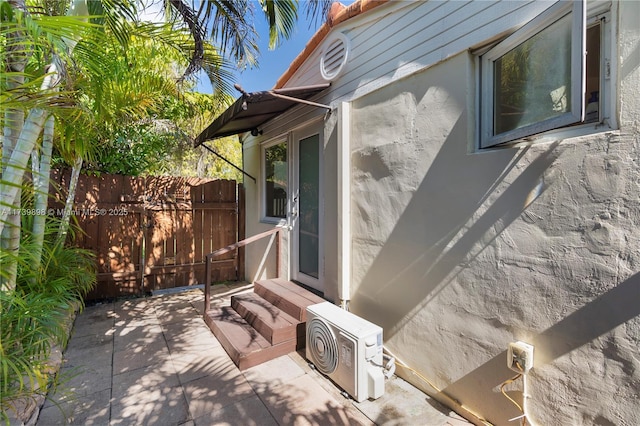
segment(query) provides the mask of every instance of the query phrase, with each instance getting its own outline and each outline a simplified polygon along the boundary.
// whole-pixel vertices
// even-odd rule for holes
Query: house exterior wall
[[[266,231],[274,227],[275,223],[261,223],[262,210],[261,201],[261,152],[260,145],[252,141],[243,143],[243,167],[248,173],[256,178],[256,182],[247,178],[244,179],[246,208],[245,235],[249,237]],[[247,280],[252,282],[260,279],[277,277],[275,239],[266,238],[248,245],[245,249],[245,276]],[[280,262],[281,272],[287,274],[288,242],[288,233],[285,228],[282,233]]]
[[[289,220],[271,221],[264,221],[262,217],[261,159],[263,146],[272,142],[288,140],[291,149],[295,129],[314,128],[323,130],[322,169],[321,173],[322,187],[326,189],[322,195],[320,202],[322,212],[322,224],[324,243],[323,270],[321,274],[325,288],[324,297],[331,301],[338,302],[337,275],[338,263],[337,248],[337,180],[335,169],[337,158],[337,136],[335,132],[335,115],[327,117],[323,125],[323,115],[324,111],[307,107],[297,107],[279,119],[266,125],[260,138],[249,138],[243,145],[244,169],[257,178],[257,182],[245,179],[247,207],[246,212],[246,235],[251,236],[267,230],[275,226],[282,226],[282,241],[280,255],[280,277],[291,278],[291,260],[289,254],[291,247],[291,233],[288,228]],[[259,279],[276,277],[276,254],[273,246],[268,246],[268,239],[247,246],[245,272],[246,278],[254,281]],[[293,156],[289,148],[290,176],[289,189],[291,187]]]
[[[513,27],[513,22],[530,19],[549,5],[533,1],[511,2],[456,2],[451,10],[444,1],[421,2],[402,1],[387,3],[335,27],[332,32],[343,32],[350,41],[350,59],[343,72],[316,101],[333,106],[332,114],[324,118],[324,158],[323,183],[326,190],[322,201],[324,216],[324,268],[325,298],[338,303],[337,277],[339,260],[337,256],[337,191],[336,168],[333,159],[337,159],[336,109],[339,102],[349,102],[466,49],[474,43],[492,38]],[[257,137],[245,135],[243,141],[243,168],[257,179],[257,183],[245,178],[247,206],[246,235],[251,236],[271,228],[275,223],[261,221],[261,146],[279,138],[287,138],[293,130],[308,125],[325,114],[325,110],[299,105],[263,126],[261,135]],[[250,280],[275,276],[275,250],[267,250],[267,240],[247,246],[245,277]],[[319,65],[324,46],[331,40],[331,34],[309,57],[287,83],[285,87],[296,87],[324,83]],[[288,252],[281,256],[281,276],[290,277],[290,266]],[[283,228],[283,248],[288,251],[291,244],[288,230]]]
[[[351,39],[351,57],[344,71],[318,101],[332,105],[334,111],[324,118],[324,266],[325,298],[338,302],[337,153],[337,103],[350,102],[352,270],[350,310],[384,327],[385,347],[402,361],[431,381],[441,393],[401,367],[399,373],[448,405],[462,404],[463,408],[500,426],[520,412],[500,392],[499,385],[515,374],[505,366],[507,343],[521,339],[535,346],[534,368],[527,377],[527,409],[534,424],[639,424],[640,364],[640,217],[640,70],[640,2],[612,2],[618,60],[614,72],[618,130],[553,142],[483,151],[475,151],[476,75],[474,58],[469,50],[495,39],[549,7],[547,2],[420,2],[391,2],[333,28]],[[274,226],[260,222],[260,146],[323,116],[324,111],[304,106],[292,109],[264,127],[264,135],[243,142],[245,167],[259,182],[247,181],[247,236]],[[274,250],[265,255],[266,244],[250,246],[247,253],[247,278],[275,276]],[[318,66],[322,44],[285,85],[289,87],[322,83]],[[511,396],[521,401],[523,384],[520,379],[505,388]],[[282,260],[284,275],[288,276],[288,237],[285,231]]]
[[[638,406],[640,387],[640,303],[640,134],[638,90],[640,83],[640,31],[635,17],[640,16],[640,6],[635,2],[621,2],[618,13],[618,92],[619,130],[548,143],[478,152],[473,149],[474,131],[475,61],[466,51],[352,101],[351,129],[352,167],[352,311],[384,327],[385,346],[402,361],[432,381],[442,392],[438,395],[444,402],[459,401],[464,407],[495,424],[506,425],[521,412],[500,393],[499,385],[515,374],[505,366],[507,344],[518,339],[535,345],[534,368],[527,377],[528,413],[533,424],[640,424]],[[505,388],[517,399],[522,399],[522,380]],[[438,394],[426,384],[425,391]]]
[[[289,87],[310,85],[324,82],[318,65],[324,48],[330,41],[333,33],[343,32],[350,41],[350,58],[339,78],[332,81],[327,96],[333,106],[339,101],[350,101],[468,49],[476,44],[488,41],[514,28],[515,23],[528,21],[549,7],[550,3],[532,0],[500,2],[490,1],[459,1],[451,2],[431,0],[427,1],[392,1],[334,27],[323,43],[313,53],[287,83]]]

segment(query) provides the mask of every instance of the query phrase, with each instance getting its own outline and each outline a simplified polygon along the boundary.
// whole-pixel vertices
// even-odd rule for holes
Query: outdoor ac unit
[[[338,307],[328,302],[307,306],[306,343],[306,358],[314,364],[317,370],[326,375],[358,402],[371,398],[375,399],[383,395],[384,391],[383,358],[383,329],[378,326]]]

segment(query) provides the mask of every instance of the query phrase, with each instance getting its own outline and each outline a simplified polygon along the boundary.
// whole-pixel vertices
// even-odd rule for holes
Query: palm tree
[[[3,101],[4,119],[2,178],[0,185],[0,232],[3,236],[2,249],[10,253],[18,249],[20,228],[19,215],[11,214],[20,210],[20,191],[28,164],[51,111],[59,111],[63,98],[57,88],[77,58],[88,52],[95,53],[94,49],[80,49],[78,41],[100,40],[101,29],[108,28],[113,36],[123,45],[127,44],[132,28],[128,23],[136,19],[134,4],[130,2],[76,0],[71,3],[58,2],[59,7],[54,10],[45,2],[41,3],[34,14],[29,14],[24,0],[0,0],[0,10],[3,22],[2,35],[5,41],[5,71],[6,92],[14,103]],[[190,53],[190,61],[184,76],[198,69],[204,69],[212,80],[213,86],[228,93],[231,85],[230,60],[241,66],[254,63],[257,50],[255,29],[252,24],[254,3],[249,0],[222,1],[218,0],[203,2],[198,10],[181,0],[166,1],[168,15],[175,24],[174,30],[187,28],[193,40],[190,44],[185,43],[173,44],[183,53]],[[276,46],[279,40],[290,35],[297,17],[298,0],[259,0],[258,4],[270,25],[270,47]],[[33,155],[34,171],[38,172],[40,188],[47,188],[46,163],[50,157],[48,148],[34,151],[42,155]],[[22,102],[34,96],[33,85],[40,80],[41,86],[34,94],[45,102],[32,108],[23,120],[20,114],[28,103]],[[318,0],[306,3],[309,12],[318,15],[329,7],[329,0]],[[10,273],[1,278],[2,288],[11,289],[15,282],[15,267],[3,268]],[[215,48],[205,40],[205,28],[210,28],[210,40],[216,41]],[[76,156],[74,163],[77,173],[82,164],[82,156]],[[45,13],[59,13],[66,10],[67,19],[58,16],[49,17]],[[36,62],[35,70],[29,74],[25,70],[29,62]],[[103,15],[102,19],[87,19],[89,15]],[[64,89],[71,85],[68,80],[63,80]],[[38,60],[28,59],[34,53]],[[138,26],[137,31],[150,29]],[[20,107],[11,108],[20,100]],[[217,59],[208,62],[207,57]],[[92,55],[84,55],[85,60]]]
[[[283,39],[289,38],[292,34],[298,19],[298,10],[299,0],[213,0],[187,3],[183,0],[151,0],[152,4],[160,1],[164,2],[169,19],[187,26],[192,37],[194,49],[186,75],[201,68],[200,62],[203,52],[203,41],[205,37],[206,29],[210,29],[210,40],[215,41],[223,57],[233,60],[240,68],[255,64],[258,52],[257,43],[258,35],[254,27],[255,13],[254,7],[256,3],[269,25],[269,49],[275,49]],[[317,21],[327,14],[333,0],[309,0],[303,2],[308,17]]]
[[[25,109],[13,104],[17,102],[27,104],[25,100],[31,97],[30,88],[36,80],[41,82],[35,97],[44,101],[52,99],[53,88],[58,84],[59,76],[60,60],[53,60],[42,79],[35,79],[28,81],[30,57],[34,52],[44,53],[33,48],[33,33],[41,28],[33,22],[26,10],[25,1],[14,1],[10,4],[6,2],[0,3],[3,23],[2,32],[5,42],[5,52],[9,52],[3,59],[7,73],[4,80],[9,100],[3,103],[4,130],[2,148],[2,179],[0,183],[0,194],[2,205],[0,220],[1,247],[7,255],[3,265],[4,273],[1,277],[2,288],[10,290],[15,286],[17,267],[15,257],[19,248],[20,232],[20,197],[23,179],[28,161],[47,117],[47,111],[41,106],[36,106],[30,110],[23,120]],[[48,43],[50,47],[63,41],[59,38]]]

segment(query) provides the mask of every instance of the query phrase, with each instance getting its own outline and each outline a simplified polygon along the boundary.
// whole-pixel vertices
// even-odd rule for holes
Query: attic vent
[[[345,35],[340,33],[332,40],[326,46],[321,58],[320,67],[323,78],[330,81],[334,79],[339,75],[348,59],[349,43]]]

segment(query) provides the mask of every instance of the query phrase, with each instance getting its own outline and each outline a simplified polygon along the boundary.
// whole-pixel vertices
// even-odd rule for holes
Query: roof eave
[[[292,62],[286,71],[280,76],[275,85],[274,89],[282,88],[322,42],[330,32],[333,27],[356,16],[389,2],[391,0],[358,0],[347,7],[337,2],[333,3],[326,20],[311,38],[303,50]]]

